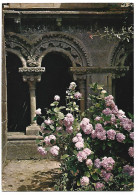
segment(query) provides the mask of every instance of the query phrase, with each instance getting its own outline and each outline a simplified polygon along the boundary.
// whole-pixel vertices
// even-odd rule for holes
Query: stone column
[[[36,122],[36,121],[33,120],[36,114],[35,115],[36,107],[36,97],[35,93],[36,85],[36,80],[32,80],[34,81],[28,81],[29,86],[30,98],[30,108],[31,118],[31,122],[30,127],[29,125],[26,129],[26,135],[38,135],[39,129],[40,129]]]
[[[30,110],[31,118],[31,122],[30,126],[26,127],[26,135],[38,135],[38,133],[40,129],[41,128],[37,125],[36,121],[33,120],[36,114],[35,115],[36,107],[36,97],[35,92],[36,86],[36,82],[40,82],[41,80],[41,75],[45,70],[45,68],[43,67],[27,67],[23,68],[19,68],[19,72],[22,73],[23,77],[23,81],[26,82],[28,82],[29,86],[30,96]]]
[[[29,86],[30,98],[30,104],[31,118],[31,125],[36,124],[36,121],[33,120],[35,116],[36,106],[36,97],[35,93],[36,85],[36,81],[28,81]]]

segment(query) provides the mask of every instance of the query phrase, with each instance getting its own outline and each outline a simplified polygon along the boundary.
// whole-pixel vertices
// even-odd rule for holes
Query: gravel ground
[[[45,160],[15,160],[7,161],[7,163],[5,167],[4,168],[2,176],[2,191],[4,192],[31,191],[54,191],[55,178],[57,178],[60,174],[60,169],[59,171],[60,163],[56,161],[44,159]]]

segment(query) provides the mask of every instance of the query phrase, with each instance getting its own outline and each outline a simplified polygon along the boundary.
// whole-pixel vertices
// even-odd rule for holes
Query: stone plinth
[[[39,135],[39,132],[40,128],[37,124],[33,124],[29,126],[26,128],[26,135]]]

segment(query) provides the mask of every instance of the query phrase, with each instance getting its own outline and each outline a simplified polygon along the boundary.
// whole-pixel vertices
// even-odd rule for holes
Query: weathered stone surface
[[[28,191],[30,192],[35,191],[54,191],[55,178],[56,179],[58,179],[60,172],[59,168],[61,163],[55,160],[48,160],[44,159],[42,160],[17,160],[7,161],[6,165],[3,170],[2,177],[2,191],[5,192]]]
[[[40,127],[38,125],[34,124],[29,126],[26,128],[26,135],[39,135],[39,133]]]
[[[11,141],[8,141],[7,144],[7,159],[9,160],[16,159],[20,160],[23,159],[21,160],[30,159],[53,159],[52,154],[51,156],[48,152],[48,154],[44,156],[40,155],[37,151],[37,145],[35,140],[15,140]]]
[[[7,103],[6,102],[2,102],[2,121],[8,120],[7,119]]]

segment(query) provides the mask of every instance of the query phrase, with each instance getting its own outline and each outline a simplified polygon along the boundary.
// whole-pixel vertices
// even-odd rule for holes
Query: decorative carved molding
[[[91,74],[91,75],[95,73],[110,73],[112,76],[112,78],[119,78],[123,76],[125,76],[126,71],[130,70],[129,69],[129,66],[117,67],[96,67],[92,66],[94,67],[70,67],[70,71],[73,73],[74,77],[74,78],[78,78],[79,74],[82,78],[82,76],[86,76],[87,74]]]
[[[90,60],[89,54],[86,49],[83,43],[79,39],[74,36],[67,33],[59,32],[47,32],[49,33],[39,35],[36,39],[30,40],[24,36],[12,32],[6,34],[6,48],[8,49],[17,50],[21,57],[25,59],[28,66],[31,67],[41,66],[42,58],[43,60],[44,55],[48,49],[55,51],[55,48],[64,50],[64,51],[69,53],[68,57],[71,56],[74,66],[91,66],[92,64]]]
[[[35,81],[40,82],[41,80],[41,75],[44,71],[45,73],[45,67],[28,67],[24,68],[19,68],[19,72],[23,75],[23,80],[24,82],[31,81]]]
[[[111,59],[111,66],[117,66],[121,67],[125,66],[125,62],[127,57],[128,57],[129,54],[133,52],[133,42],[129,41],[131,42],[119,42],[118,44],[114,49]]]

